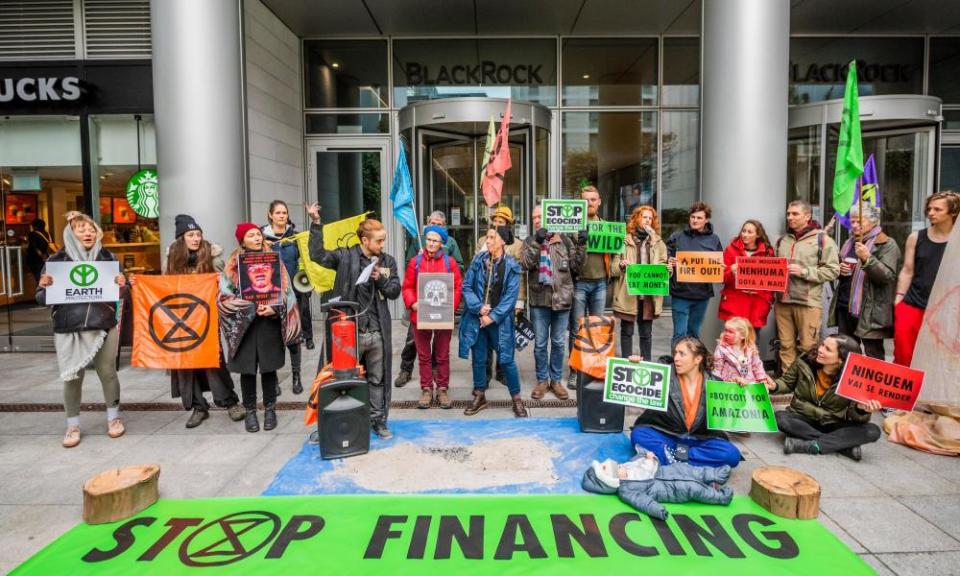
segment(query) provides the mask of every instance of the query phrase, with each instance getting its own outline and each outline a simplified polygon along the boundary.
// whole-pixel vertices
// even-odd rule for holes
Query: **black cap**
[[[180,214],[175,217],[175,237],[179,238],[189,231],[194,230],[202,230],[191,215]]]
[[[506,245],[510,245],[514,242],[514,237],[513,230],[511,226],[496,226],[494,228]]]

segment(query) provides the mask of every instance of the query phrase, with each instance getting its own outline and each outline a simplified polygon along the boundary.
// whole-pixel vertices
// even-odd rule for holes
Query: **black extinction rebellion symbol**
[[[199,346],[204,342],[210,327],[210,308],[208,303],[191,294],[179,293],[166,296],[155,303],[150,309],[148,320],[151,337],[158,346],[170,352],[186,352]]]
[[[234,563],[253,555],[273,540],[279,532],[281,523],[280,518],[273,513],[262,511],[246,511],[228,515],[212,521],[193,532],[180,546],[179,557],[182,563],[188,566],[204,567],[209,566],[221,566]]]

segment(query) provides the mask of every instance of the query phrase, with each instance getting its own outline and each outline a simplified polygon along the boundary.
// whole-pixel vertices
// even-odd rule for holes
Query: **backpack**
[[[825,242],[824,237],[826,233],[823,229],[817,231],[817,244],[818,248],[817,255],[817,263],[818,265],[822,263],[822,255],[824,247]],[[779,255],[779,249],[784,236],[780,236],[777,240],[774,253],[775,257]],[[799,243],[799,240],[796,241]]]
[[[450,257],[445,253],[443,253],[443,257],[446,270],[447,273],[453,272],[450,263]],[[415,273],[419,274],[420,265],[422,261],[422,252],[416,256],[415,263]]]

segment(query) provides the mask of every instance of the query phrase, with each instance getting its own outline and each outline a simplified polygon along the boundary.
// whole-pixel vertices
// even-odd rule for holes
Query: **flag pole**
[[[412,207],[417,226],[417,230],[416,239],[418,247],[418,253],[423,250],[422,240],[420,236],[421,222],[417,215],[417,208],[419,203],[419,199],[414,186],[414,198],[413,207]],[[404,139],[402,135],[397,137],[400,142],[400,146],[403,146]],[[411,150],[413,153],[413,149],[411,146]],[[412,177],[411,179],[411,185],[412,183]]]

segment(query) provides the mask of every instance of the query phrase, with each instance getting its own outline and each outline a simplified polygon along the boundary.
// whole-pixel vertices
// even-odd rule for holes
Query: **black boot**
[[[301,373],[300,354],[297,354],[295,358],[291,355],[292,393],[298,395],[303,392],[303,388],[301,378]]]
[[[806,454],[817,455],[821,454],[820,447],[817,441],[805,440],[786,436],[783,449],[784,454]]]
[[[272,430],[277,427],[277,421],[274,404],[269,404],[265,406],[263,429],[267,431]]]
[[[255,407],[253,408],[247,408],[245,419],[245,428],[247,432],[258,432],[260,428]]]

